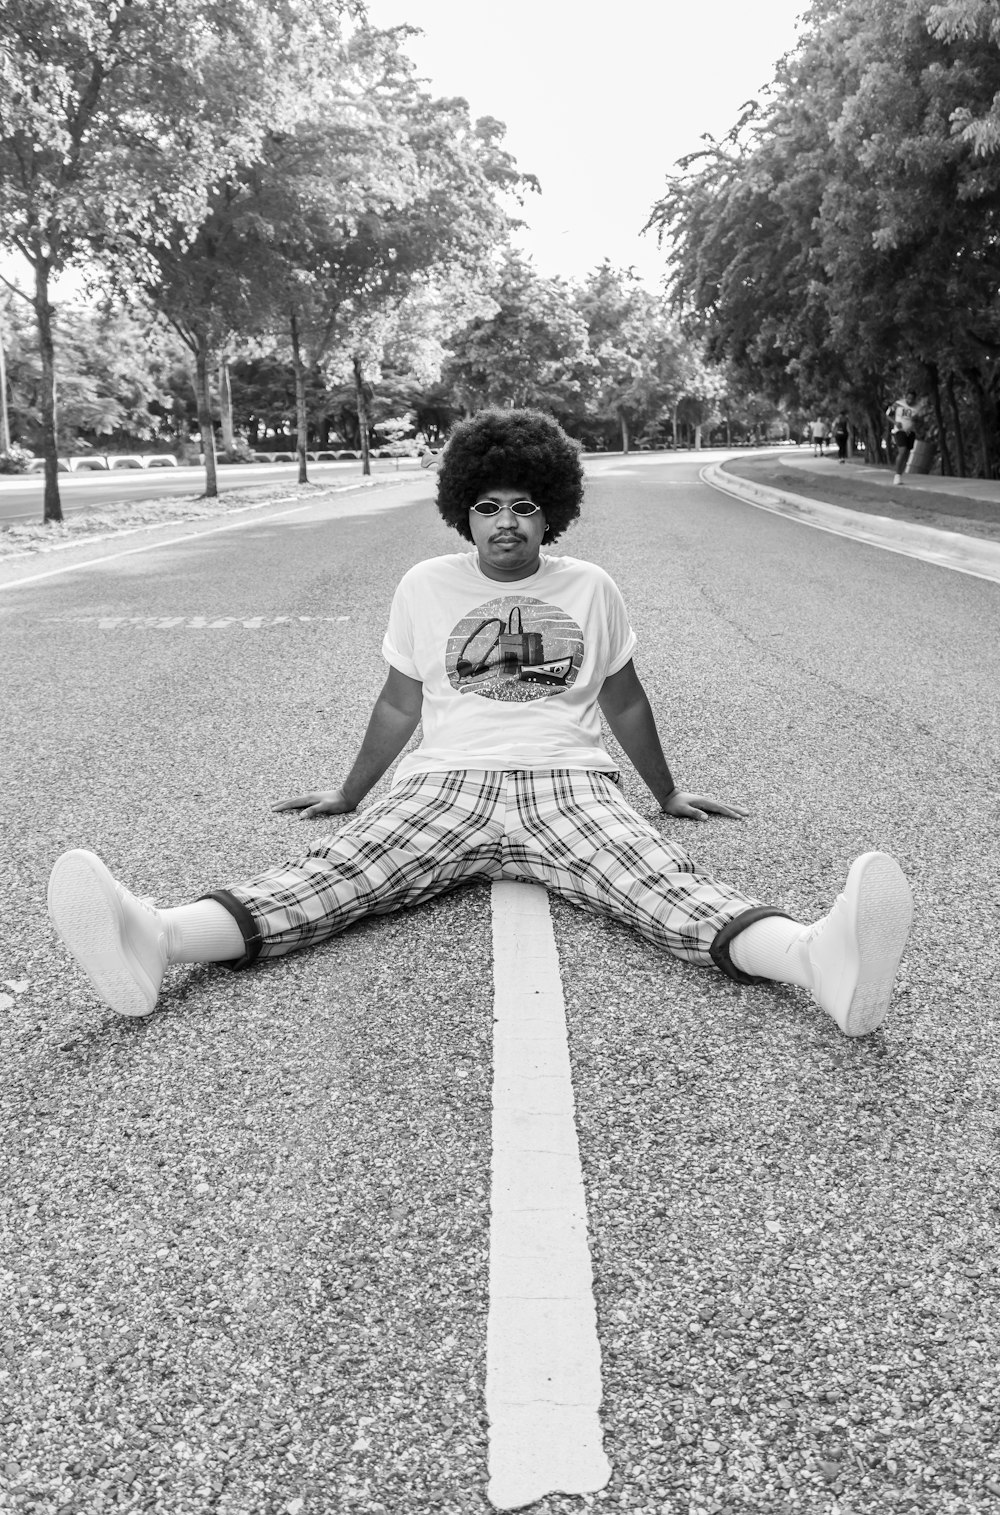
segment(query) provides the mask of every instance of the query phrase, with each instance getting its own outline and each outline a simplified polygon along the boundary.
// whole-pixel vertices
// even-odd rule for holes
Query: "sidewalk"
[[[779,453],[765,458],[728,458],[723,465],[726,470],[776,489],[784,485],[808,496],[861,509],[876,509],[891,516],[924,522],[930,512],[954,522],[952,530],[968,529],[968,525],[979,525],[981,534],[1000,539],[1000,480],[942,477],[938,475],[905,474],[905,483],[895,486],[891,470],[851,459],[841,468],[835,454],[817,458],[804,450]]]
[[[927,475],[906,475],[904,484],[894,485],[891,470],[852,460],[841,467],[834,455],[815,457],[806,448],[753,457],[732,456],[703,470],[706,481],[758,507],[782,513],[825,529],[1000,583],[1000,481]]]
[[[779,461],[811,476],[827,481],[832,471],[839,480],[868,488],[875,487],[893,492],[893,498],[901,498],[900,492],[917,491],[923,495],[931,494],[945,496],[952,502],[978,502],[997,506],[997,519],[1000,523],[1000,480],[945,477],[935,474],[905,474],[903,485],[895,486],[890,468],[869,465],[856,458],[848,460],[842,471],[835,454],[828,452],[825,457],[814,457],[803,449],[799,452],[788,451]]]

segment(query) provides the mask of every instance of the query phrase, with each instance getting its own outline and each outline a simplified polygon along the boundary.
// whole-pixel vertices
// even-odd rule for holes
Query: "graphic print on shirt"
[[[583,660],[584,646],[582,630],[565,611],[532,597],[507,595],[483,603],[460,619],[447,640],[444,664],[452,686],[461,694],[473,693],[498,701],[525,702],[557,695],[574,684]]]

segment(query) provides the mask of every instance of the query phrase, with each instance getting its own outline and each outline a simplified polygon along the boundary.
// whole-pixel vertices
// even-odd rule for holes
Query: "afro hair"
[[[473,540],[468,518],[469,509],[483,491],[493,488],[524,489],[544,511],[546,522],[545,543],[554,541],[579,514],[585,481],[578,447],[551,416],[531,409],[485,410],[453,427],[438,468],[437,506],[441,516],[467,540]]]

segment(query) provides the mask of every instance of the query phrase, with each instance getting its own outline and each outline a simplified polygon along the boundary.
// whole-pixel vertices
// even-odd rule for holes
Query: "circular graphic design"
[[[472,693],[500,701],[526,702],[559,694],[573,686],[583,659],[584,645],[581,629],[564,610],[528,596],[509,594],[483,603],[460,620],[448,638],[444,662],[451,685],[461,694]]]

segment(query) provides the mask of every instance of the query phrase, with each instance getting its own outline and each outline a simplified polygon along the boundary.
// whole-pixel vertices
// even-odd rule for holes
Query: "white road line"
[[[288,615],[268,616],[260,614],[219,616],[199,615],[189,617],[181,616],[101,616],[51,615],[40,618],[43,624],[58,625],[95,625],[99,631],[144,630],[228,630],[236,626],[249,630],[260,630],[280,625],[303,624],[335,624],[348,623],[352,618],[347,615],[334,616]]]
[[[489,1418],[489,1501],[498,1509],[518,1509],[554,1492],[581,1494],[603,1489],[611,1475],[598,1414],[602,1393],[601,1362],[587,1233],[586,1205],[578,1146],[564,1004],[546,891],[533,885],[499,881],[492,886],[495,999],[489,1309],[487,1331],[486,1405]]]

